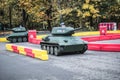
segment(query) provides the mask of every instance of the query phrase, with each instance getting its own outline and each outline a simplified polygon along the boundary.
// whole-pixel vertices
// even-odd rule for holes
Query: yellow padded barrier
[[[118,31],[109,31],[106,33],[120,33],[120,30],[116,30]]]
[[[99,35],[99,32],[97,31],[94,31],[90,32],[78,32],[72,35],[75,36],[81,36],[94,35]]]
[[[49,59],[48,56],[49,55],[43,55],[36,57],[36,58],[42,59],[40,60],[44,60],[44,61]]]
[[[11,48],[12,44],[6,44],[6,49],[12,51],[13,51],[12,46]]]
[[[39,35],[38,34],[37,39],[41,39],[46,36],[48,35]]]
[[[86,36],[95,35],[99,35],[101,33],[98,31],[89,31],[85,32],[78,32],[72,35],[75,36]],[[120,30],[116,30],[118,31],[107,31],[107,33],[120,33]],[[46,36],[48,35],[39,35],[38,34],[37,39],[41,39]]]
[[[75,36],[86,36],[95,35],[99,35],[101,33],[98,31],[92,31],[90,32],[79,32],[72,35]],[[120,33],[120,30],[116,30],[118,31],[107,31],[107,33]]]
[[[5,39],[7,38],[0,38],[0,42],[9,42]]]
[[[41,60],[48,60],[49,58],[48,58],[48,55],[46,50],[32,49],[32,48],[28,48],[29,49],[32,50],[32,54],[34,54],[34,58],[41,59]],[[27,47],[23,47],[23,46],[17,46],[16,44],[15,46],[17,46],[17,50],[18,50],[19,54],[23,54],[23,55],[26,55],[29,56],[29,55],[27,55],[27,52],[25,50]],[[6,44],[6,49],[10,51],[14,51],[14,49],[12,48],[13,44]],[[29,54],[29,53],[28,54]]]
[[[19,53],[25,55],[26,55],[26,52],[24,51],[24,47],[20,46],[18,46]]]
[[[48,60],[48,55],[46,50],[43,50],[33,49],[32,52],[35,56],[35,58],[37,58],[43,60]]]

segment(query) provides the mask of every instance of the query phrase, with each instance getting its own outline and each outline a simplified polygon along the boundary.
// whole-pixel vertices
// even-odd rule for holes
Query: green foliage
[[[10,22],[9,18],[10,16],[10,9],[12,14],[11,18],[12,20],[12,25],[14,26],[18,25],[22,22],[23,18],[22,10],[24,9],[28,16],[29,17],[26,23],[26,27],[31,28],[29,27],[34,26],[39,27],[39,29],[43,28],[44,27],[50,27],[50,25],[53,26],[57,26],[61,23],[59,22],[65,22],[66,25],[69,25],[75,27],[80,27],[80,26],[90,29],[88,30],[93,30],[97,29],[97,24],[102,21],[117,21],[117,23],[120,19],[120,13],[119,15],[120,9],[120,4],[119,0],[1,0],[0,3],[0,12],[4,13],[4,15],[0,15],[0,22],[2,22],[4,24],[9,24]],[[48,26],[48,21],[50,22]],[[51,10],[50,8],[51,6]]]

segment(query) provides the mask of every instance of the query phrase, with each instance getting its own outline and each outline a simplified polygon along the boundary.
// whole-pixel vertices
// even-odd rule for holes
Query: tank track
[[[47,50],[48,51],[48,55],[49,54],[57,56],[60,56],[62,54],[61,49],[62,48],[58,45],[60,44],[54,43],[41,42],[40,44],[41,46],[42,51],[43,50]],[[77,51],[77,53],[84,54],[85,52],[88,48],[87,43],[81,51]]]
[[[49,54],[57,56],[61,55],[60,54],[60,46],[58,44],[54,43],[47,43],[41,42],[40,44],[41,46],[42,51],[43,50],[47,50]]]
[[[82,53],[83,55],[88,48],[88,46],[86,44],[81,52],[80,50],[81,55]]]
[[[13,37],[8,39],[8,41],[12,42],[10,43],[22,42],[27,42],[28,40],[27,36],[23,36],[25,37]]]

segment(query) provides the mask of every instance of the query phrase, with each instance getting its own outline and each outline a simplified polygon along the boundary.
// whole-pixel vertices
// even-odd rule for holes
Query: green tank
[[[6,37],[7,40],[13,43],[18,42],[27,42],[28,40],[28,33],[25,28],[26,27],[17,27],[12,29],[12,33]]]
[[[52,30],[51,34],[42,39],[43,41],[40,43],[42,51],[43,50],[47,50],[49,54],[55,55],[58,56],[64,53],[68,53],[75,52],[83,54],[88,48],[87,46],[87,42],[86,42],[81,39],[79,38],[81,37],[72,36],[72,33],[73,35],[75,31],[79,29],[75,29],[71,27],[54,27]]]

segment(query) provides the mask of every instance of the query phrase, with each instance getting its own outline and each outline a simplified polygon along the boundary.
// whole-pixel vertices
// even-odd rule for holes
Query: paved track
[[[49,60],[47,61],[43,61],[25,56],[13,53],[13,52],[6,51],[5,46],[6,43],[0,43],[0,80],[120,80],[120,52],[108,52],[90,51],[86,51],[85,54],[77,54],[63,55],[58,57],[51,55],[49,55]],[[38,45],[26,43],[16,43],[17,45],[30,46],[28,47],[40,48],[40,46]]]

